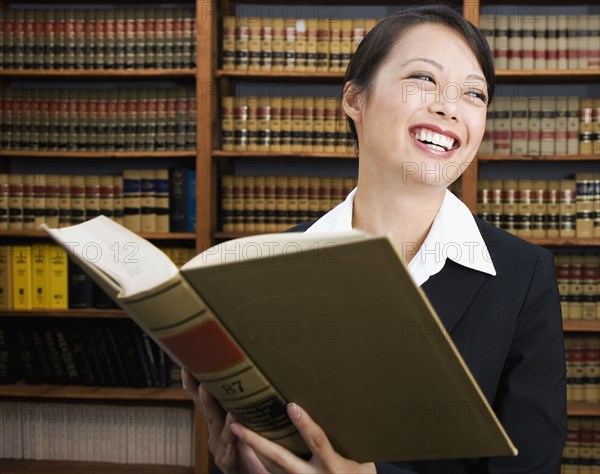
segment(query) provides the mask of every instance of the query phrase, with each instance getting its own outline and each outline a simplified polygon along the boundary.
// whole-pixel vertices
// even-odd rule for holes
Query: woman
[[[487,107],[494,94],[494,74],[490,52],[480,32],[448,7],[430,6],[406,9],[381,21],[361,42],[347,70],[342,102],[359,150],[359,186],[342,203],[319,220],[293,229],[309,232],[358,229],[375,234],[390,234],[416,283],[424,289],[470,369],[520,453],[515,457],[430,461],[391,464],[357,463],[334,452],[323,431],[294,403],[287,411],[313,453],[306,461],[236,423],[219,410],[204,410],[209,429],[209,448],[222,472],[275,472],[516,473],[558,474],[566,427],[566,384],[560,306],[555,280],[552,254],[478,220],[446,189],[472,161],[483,137]],[[214,406],[216,401],[185,372],[184,384],[201,407]]]

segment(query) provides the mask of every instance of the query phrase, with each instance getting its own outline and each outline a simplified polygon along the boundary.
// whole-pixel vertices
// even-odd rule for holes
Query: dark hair
[[[405,6],[401,11],[386,17],[379,21],[371,31],[361,41],[348,66],[345,74],[344,83],[351,81],[357,88],[359,92],[368,91],[372,84],[373,78],[378,69],[384,62],[400,36],[407,28],[418,25],[431,23],[445,25],[460,33],[470,46],[481,68],[487,83],[488,93],[488,105],[493,99],[495,88],[495,74],[492,53],[486,40],[480,31],[459,13],[446,5]],[[351,117],[347,118],[354,140],[358,145],[358,138],[355,125]]]

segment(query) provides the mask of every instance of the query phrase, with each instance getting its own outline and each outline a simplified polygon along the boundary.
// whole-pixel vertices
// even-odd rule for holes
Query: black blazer
[[[518,457],[511,457],[411,462],[392,464],[377,464],[378,473],[402,474],[407,473],[438,474],[486,473],[559,474],[566,431],[566,378],[560,301],[555,277],[553,256],[551,252],[475,218],[496,270],[496,277],[470,269],[448,260],[441,272],[431,277],[422,286],[469,368],[519,451]],[[306,223],[289,230],[304,231],[313,223]]]

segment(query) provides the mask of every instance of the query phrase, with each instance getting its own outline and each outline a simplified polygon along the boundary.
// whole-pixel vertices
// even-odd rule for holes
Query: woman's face
[[[446,26],[435,24],[420,24],[404,31],[375,75],[367,97],[363,92],[354,98],[346,93],[344,104],[346,112],[355,122],[358,134],[361,166],[367,166],[367,172],[401,179],[405,182],[416,182],[445,187],[460,176],[474,157],[483,137],[487,106],[487,87],[483,73],[471,49],[460,34]]]

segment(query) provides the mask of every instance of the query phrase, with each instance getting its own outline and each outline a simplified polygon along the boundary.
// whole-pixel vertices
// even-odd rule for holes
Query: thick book
[[[102,216],[84,223],[60,229],[43,228],[106,290],[176,363],[189,369],[240,422],[300,454],[307,449],[285,412],[286,402],[297,402],[316,418],[340,454],[359,461],[390,461],[509,456],[517,452],[423,292],[414,283],[388,236],[370,236],[357,231],[325,234],[295,233],[269,234],[229,241],[202,252],[179,269],[161,251],[134,233]]]

